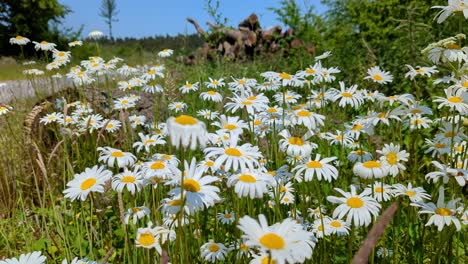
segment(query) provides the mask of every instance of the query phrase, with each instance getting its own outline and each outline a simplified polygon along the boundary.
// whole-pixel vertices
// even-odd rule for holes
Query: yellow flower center
[[[415,196],[415,192],[410,190],[407,190],[405,193],[406,195],[410,197],[414,197]]]
[[[217,252],[219,250],[219,246],[215,243],[211,243],[209,247],[209,251],[212,252]]]
[[[281,79],[285,79],[290,80],[292,77],[290,74],[283,72],[279,74],[279,76]]]
[[[236,148],[229,148],[224,151],[226,155],[239,157],[243,154]]]
[[[452,131],[448,131],[450,132],[447,132],[443,135],[447,138],[450,138],[455,136],[455,133]]]
[[[337,228],[343,227],[342,226],[342,224],[338,221],[331,221],[330,224],[330,226]]]
[[[361,149],[358,150],[357,151],[356,149],[355,154],[361,156],[365,154],[365,151],[361,150]]]
[[[214,165],[214,162],[210,160],[205,162],[205,166],[206,166],[210,167]]]
[[[241,174],[238,178],[240,181],[248,183],[255,183],[257,181],[256,178],[251,175],[247,174]]]
[[[207,92],[207,94],[211,95],[215,95],[218,94],[214,91],[211,90]]]
[[[314,74],[315,72],[315,70],[311,68],[307,68],[306,71],[307,74]]]
[[[369,161],[367,161],[363,163],[363,166],[369,169],[378,168],[382,167],[381,166],[381,163],[377,161],[371,160]]]
[[[439,149],[447,147],[446,146],[446,145],[441,143],[437,143],[436,145],[435,143],[435,147]]]
[[[284,248],[285,244],[285,243],[284,239],[280,236],[276,234],[272,233],[268,233],[264,235],[259,239],[260,244],[270,250],[280,250]]]
[[[149,246],[154,244],[155,243],[155,239],[153,235],[149,233],[144,233],[142,234],[141,234],[138,240],[139,244],[145,246]]]
[[[59,51],[58,56],[61,57],[65,56],[65,52],[60,52]]]
[[[129,104],[129,100],[125,99],[124,98],[121,102],[122,105],[126,105]]]
[[[144,143],[143,141],[144,145],[149,145],[147,144],[153,143],[156,141],[152,139],[147,139],[149,140],[145,140]]]
[[[384,188],[380,187],[377,187],[373,190],[375,190],[375,192],[379,193],[383,193],[384,192]]]
[[[271,260],[269,256],[266,256],[261,259],[261,264],[275,264],[276,262],[276,261],[272,259]]]
[[[307,117],[311,116],[311,113],[309,111],[305,110],[300,110],[302,111],[298,111],[296,114],[297,116],[302,117]]]
[[[226,124],[224,127],[224,129],[231,130],[233,130],[237,128],[237,126],[233,124]]]
[[[184,180],[183,186],[186,191],[193,192],[199,192],[201,188],[199,183],[196,180],[192,179],[188,179]]]
[[[318,169],[316,168],[321,168],[324,166],[318,161],[315,160],[307,162],[306,166],[309,168]]]
[[[238,83],[239,85],[243,85],[247,82],[243,79],[239,80],[238,79]]]
[[[22,40],[24,37],[18,35],[19,36],[14,37],[18,40]]]
[[[185,88],[191,88],[193,85],[194,84],[188,83],[186,85],[185,83]]]
[[[124,157],[124,153],[121,151],[115,151],[111,153],[112,158],[113,157],[115,157],[119,158]]]
[[[94,178],[89,178],[85,180],[81,183],[80,188],[83,191],[87,190],[94,186],[96,182],[96,179]]]
[[[165,168],[166,167],[163,161],[159,160],[157,161],[156,161],[152,164],[151,164],[150,168],[153,170],[160,170]]]
[[[242,101],[241,104],[246,105],[251,105],[254,103],[252,101],[246,100],[244,101]]]
[[[377,81],[382,81],[383,79],[381,75],[377,74],[375,74],[374,76],[373,74],[373,79],[375,79]]]
[[[344,92],[340,94],[344,97],[351,98],[352,98],[352,94],[348,92]]]
[[[190,125],[194,125],[198,123],[197,119],[196,119],[191,116],[185,115],[181,115],[175,118],[175,122],[181,125],[187,126]]]
[[[394,165],[397,164],[398,158],[396,153],[395,152],[391,152],[387,154],[386,157],[387,160],[390,165]]]
[[[452,96],[454,97],[449,97],[447,100],[452,103],[456,103],[455,104],[462,102],[462,98],[457,96]]]
[[[279,191],[282,192],[286,192],[287,190],[288,189],[284,186],[281,186]]]
[[[228,219],[231,218],[231,214],[229,213],[225,213],[224,216],[224,218]]]
[[[49,43],[46,41],[41,41],[40,44],[44,44],[42,45],[47,44]]]
[[[136,179],[134,176],[130,175],[122,177],[122,180],[120,180],[124,183],[133,183],[137,180]]]
[[[463,82],[462,85],[464,88],[468,88],[468,80],[467,80]]]
[[[182,204],[182,200],[180,199],[176,199],[178,200],[173,200],[169,202],[169,206],[180,206]]]
[[[448,216],[452,215],[452,211],[450,209],[441,207],[442,208],[437,208],[435,211],[436,214],[443,216]]]
[[[132,211],[133,213],[137,213],[141,211],[142,211],[142,209],[138,207],[134,207],[133,209],[132,207]]]
[[[252,100],[252,101],[257,99],[257,97],[253,95],[251,96],[250,96],[246,99],[251,100]]]
[[[335,137],[336,140],[341,141],[343,140],[343,136],[341,135],[339,135]]]
[[[357,197],[351,197],[347,199],[346,203],[349,207],[354,208],[361,208],[364,204],[363,200],[361,198]]]
[[[216,80],[213,80],[211,83],[214,85],[218,85],[220,83]]]
[[[288,141],[290,144],[295,145],[301,146],[304,145],[304,141],[301,138],[297,137],[291,137]]]
[[[277,113],[277,109],[272,107],[270,108],[268,108],[267,111],[269,113]]]
[[[416,71],[417,73],[421,73],[425,71],[422,69],[417,69]]]
[[[460,46],[454,43],[450,43],[446,45],[447,49],[455,50],[459,50],[460,48]]]
[[[262,124],[262,121],[260,120],[255,120],[254,123],[255,126],[258,126]]]

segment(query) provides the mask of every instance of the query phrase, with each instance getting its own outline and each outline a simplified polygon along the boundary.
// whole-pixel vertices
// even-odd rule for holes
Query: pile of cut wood
[[[197,22],[191,18],[186,19],[193,25],[198,33],[202,36],[205,41],[204,45],[197,53],[197,55],[194,54],[185,59],[186,64],[191,64],[195,63],[195,57],[201,57],[210,60],[220,56],[231,59],[235,59],[252,58],[256,55],[261,54],[272,54],[281,51],[289,52],[293,49],[303,48],[310,53],[315,53],[315,49],[313,45],[305,42],[301,39],[295,36],[292,29],[283,30],[279,25],[265,29],[261,28],[257,15],[253,13],[239,24],[237,29],[218,25],[208,22],[207,23],[211,30],[208,32],[204,31]]]

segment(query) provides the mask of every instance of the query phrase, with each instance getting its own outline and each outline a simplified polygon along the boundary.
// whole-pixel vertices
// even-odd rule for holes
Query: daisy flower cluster
[[[270,71],[259,73],[257,79],[246,76],[200,76],[178,81],[163,63],[174,51],[166,49],[157,54],[155,64],[132,67],[117,58],[106,61],[100,57],[92,57],[71,68],[67,76],[80,89],[102,86],[105,99],[99,102],[83,97],[69,104],[64,98],[54,112],[44,114],[39,121],[60,140],[65,140],[64,152],[77,162],[66,162],[64,197],[71,210],[81,210],[79,217],[109,229],[104,232],[89,232],[103,246],[119,234],[118,252],[134,252],[134,258],[143,263],[168,259],[175,263],[283,263],[326,262],[335,248],[350,260],[370,228],[393,202],[401,206],[390,231],[378,242],[377,257],[383,258],[407,256],[408,248],[393,247],[410,233],[418,241],[430,235],[443,238],[448,234],[459,243],[468,222],[468,210],[463,192],[468,180],[467,137],[464,130],[468,111],[467,47],[462,47],[466,37],[461,34],[430,45],[422,51],[427,57],[427,65],[407,66],[406,80],[416,87],[433,85],[438,94],[428,98],[418,89],[414,94],[385,94],[391,87],[394,77],[383,65],[373,65],[354,83],[341,77],[339,67],[329,64],[330,52],[317,56],[309,66],[295,71]],[[442,21],[465,10],[462,1],[451,1],[437,17]],[[150,113],[141,111],[144,99],[152,99]],[[123,262],[130,261],[130,255],[118,253]],[[122,234],[114,233],[115,226],[122,226]],[[110,227],[102,225],[104,219]]]

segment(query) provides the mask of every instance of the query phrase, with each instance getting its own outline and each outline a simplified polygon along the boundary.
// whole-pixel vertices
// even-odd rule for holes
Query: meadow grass
[[[380,90],[391,90],[391,74],[377,69],[362,77],[357,89],[348,83],[340,84],[340,72],[323,57],[320,65],[311,57],[304,56],[263,58],[245,63],[220,60],[191,67],[178,64],[170,58],[154,54],[134,59],[133,63],[112,60],[112,56],[100,54],[107,60],[95,57],[82,61],[81,68],[62,69],[74,83],[71,88],[39,107],[26,133],[23,123],[35,103],[44,101],[44,97],[10,102],[14,110],[1,115],[0,181],[2,213],[0,217],[0,256],[12,257],[38,250],[52,263],[77,258],[114,263],[203,263],[269,263],[269,258],[278,261],[317,263],[349,263],[382,212],[396,202],[399,207],[396,214],[368,258],[370,263],[463,263],[467,261],[468,217],[464,187],[468,178],[465,126],[467,73],[461,62],[444,60],[446,67],[425,76],[416,70],[415,86],[424,87],[455,68],[453,85],[438,84],[438,92],[427,99],[408,94],[383,94]],[[200,93],[215,90],[224,98],[220,101],[201,99]],[[229,118],[197,114],[205,108]],[[208,80],[224,78],[225,86]],[[157,84],[163,91],[147,92]],[[133,69],[124,67],[125,63],[140,66]]]

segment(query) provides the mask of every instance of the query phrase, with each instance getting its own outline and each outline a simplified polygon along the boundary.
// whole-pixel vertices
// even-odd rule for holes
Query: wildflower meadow
[[[422,65],[410,65],[405,60],[399,63],[406,73],[399,77],[379,64],[368,67],[365,75],[354,83],[342,78],[347,69],[333,64],[334,50],[324,50],[301,67],[274,71],[266,65],[236,66],[234,61],[214,69],[203,64],[182,68],[173,58],[178,51],[168,47],[152,54],[144,64],[133,64],[119,57],[106,57],[98,39],[105,37],[103,32],[94,30],[86,38],[69,42],[67,50],[56,50],[57,45],[46,40],[31,40],[26,36],[13,36],[9,42],[20,54],[25,47],[33,45],[38,55],[49,59],[38,64],[26,63],[22,73],[41,100],[27,111],[19,110],[14,104],[2,103],[0,107],[2,153],[12,153],[18,148],[26,149],[32,167],[19,177],[33,180],[28,184],[9,185],[12,181],[23,182],[3,175],[3,196],[18,196],[2,216],[0,227],[0,263],[277,263],[467,263],[468,259],[468,148],[465,128],[468,124],[468,47],[465,33],[437,40],[420,50],[427,62]],[[437,26],[468,21],[468,0],[449,0],[448,5],[434,6],[431,10]],[[74,51],[87,43],[93,48],[94,55],[73,64]],[[18,130],[31,109],[36,120],[28,137]],[[405,79],[411,84],[404,93],[391,93],[396,79]],[[67,89],[60,88],[57,80],[66,80]]]

